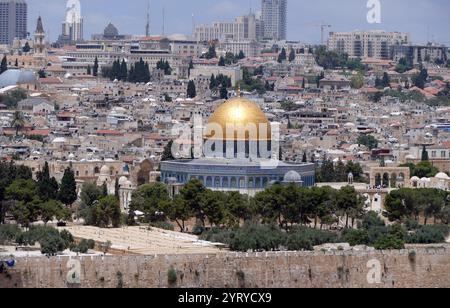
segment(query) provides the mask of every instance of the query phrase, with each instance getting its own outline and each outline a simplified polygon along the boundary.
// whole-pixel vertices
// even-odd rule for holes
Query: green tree
[[[93,183],[85,182],[81,189],[80,198],[79,217],[83,218],[87,225],[95,225],[97,221],[94,221],[94,207],[99,201],[102,197],[102,189]]]
[[[194,81],[190,80],[188,83],[187,90],[187,97],[190,98],[195,98],[197,95],[196,91],[196,87]]]
[[[222,56],[221,56],[218,63],[218,66],[220,66],[224,67],[226,65],[225,60]]]
[[[421,160],[422,162],[429,161],[429,156],[428,152],[426,148],[426,146],[423,146],[422,154],[421,158],[422,156]]]
[[[195,217],[201,222],[202,226],[205,226],[205,215],[202,210],[201,206],[202,196],[206,189],[203,185],[203,183],[196,179],[193,179],[186,184],[180,192],[180,194],[187,207],[193,212]]]
[[[16,132],[16,136],[20,135],[19,134],[19,132],[25,125],[25,119],[23,113],[19,111],[15,111],[12,119],[11,126],[15,128]]]
[[[217,58],[216,49],[214,44],[211,44],[209,47],[209,48],[208,52],[204,55],[203,56],[204,58],[209,59]]]
[[[222,192],[216,192],[209,190],[205,190],[202,195],[200,199],[200,204],[199,204],[201,211],[210,223],[212,228],[214,226],[219,226],[225,222],[226,216],[225,210],[226,202],[226,195]]]
[[[404,57],[400,59],[396,67],[396,72],[397,72],[401,74],[405,73],[407,71],[411,70],[413,67],[409,62],[407,58]]]
[[[134,212],[136,211],[140,211],[144,213],[145,222],[165,221],[165,212],[170,205],[170,198],[168,193],[167,188],[164,184],[160,183],[152,183],[140,186],[132,195],[132,199],[130,205],[130,211]]]
[[[414,86],[415,86],[421,89],[424,89],[426,83],[429,75],[427,70],[423,68],[418,75],[415,75],[412,79]]]
[[[278,62],[281,63],[284,61],[286,61],[287,57],[286,49],[284,48],[282,48],[282,50],[278,57]]]
[[[14,181],[5,191],[5,195],[6,199],[15,202],[10,210],[10,211],[16,222],[26,227],[38,220],[40,213],[41,201],[38,197],[38,189],[36,184],[33,180],[29,179],[29,180],[20,179]]]
[[[166,214],[169,219],[176,222],[180,229],[180,232],[186,232],[186,221],[190,219],[190,218],[194,216],[193,210],[190,208],[188,203],[183,199],[181,195],[176,195],[169,207],[166,210]]]
[[[296,53],[294,49],[291,49],[289,56],[289,62],[293,62],[296,58]]]
[[[87,70],[87,75],[91,75],[92,74],[92,70],[90,65],[88,65]]]
[[[57,198],[67,206],[71,206],[77,199],[77,190],[75,176],[73,171],[71,167],[69,167],[65,169],[64,173],[60,187],[60,190]]]
[[[114,196],[111,195],[106,197],[101,198],[98,202],[94,202],[92,210],[91,224],[101,228],[105,228],[111,226],[114,228],[120,227],[121,221],[121,213],[119,200]]]
[[[4,57],[2,59],[0,66],[0,75],[4,72],[8,70],[7,59],[6,55],[4,55]]]
[[[228,99],[228,91],[226,85],[222,84],[222,86],[220,88],[220,98],[223,99]]]
[[[29,46],[28,40],[23,47],[22,50],[24,53],[29,53],[31,49],[30,44]]]
[[[370,149],[370,150],[374,149],[378,147],[378,141],[374,136],[370,135],[361,134],[358,138],[357,142],[359,145],[363,145]]]
[[[123,59],[120,66],[119,80],[127,81],[126,80],[128,79],[128,71],[127,62],[126,64],[125,59]]]
[[[390,87],[390,78],[387,72],[384,72],[383,77],[381,83],[382,87],[385,88]]]
[[[188,78],[189,78],[191,74],[191,70],[194,69],[194,65],[192,59],[191,59],[189,63],[188,72]]]
[[[119,179],[117,176],[115,180],[114,194],[117,199],[119,199],[120,195],[120,190]]]
[[[49,200],[47,201],[42,203],[40,207],[41,207],[40,212],[40,217],[41,219],[45,224],[50,221],[53,221],[55,218],[60,221],[65,220],[65,221],[70,220],[71,216],[71,214],[70,210],[66,208],[63,204],[58,201],[54,200]]]
[[[42,171],[38,172],[37,175],[37,182],[39,191],[39,195],[40,197],[43,201],[47,201],[51,199],[57,199],[58,192],[59,188],[59,186],[55,178],[53,176],[51,179],[50,175],[48,162],[46,161],[42,170]]]
[[[99,66],[98,59],[99,58],[95,57],[93,69],[93,76],[97,77],[98,76],[98,72]]]
[[[354,187],[347,186],[342,188],[337,192],[336,197],[336,203],[337,209],[340,213],[340,214],[346,218],[346,228],[349,228],[350,218],[353,226],[355,220],[362,217],[364,212],[364,198],[356,191]]]
[[[172,140],[170,140],[166,146],[164,148],[163,155],[162,153],[161,161],[170,161],[175,160],[174,155],[173,157],[172,149],[174,141]]]
[[[245,54],[241,49],[238,55],[238,59],[240,59],[241,60],[246,58]]]
[[[351,87],[354,89],[361,89],[364,85],[364,76],[360,73],[356,74],[358,75],[352,76],[351,81]]]

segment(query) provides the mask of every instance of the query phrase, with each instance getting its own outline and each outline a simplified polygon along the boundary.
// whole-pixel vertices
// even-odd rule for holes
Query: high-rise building
[[[286,40],[287,34],[287,0],[262,0],[262,21],[264,29],[264,38],[268,39],[279,40]]]
[[[62,34],[60,37],[60,42],[65,43],[70,43],[79,42],[83,40],[83,19],[81,13],[81,5],[79,0],[68,0],[66,8],[66,18],[62,25]]]
[[[234,21],[230,22],[215,22],[211,25],[200,25],[196,27],[194,37],[199,41],[206,41],[221,40],[219,41],[229,40],[238,41],[257,40],[261,39],[259,30],[261,21],[257,19],[253,13],[248,15],[236,17]]]
[[[0,44],[11,44],[15,38],[20,39],[24,39],[28,36],[27,27],[27,4],[25,0],[0,0]]]
[[[331,32],[328,41],[328,49],[343,53],[347,53],[350,57],[363,58],[390,59],[391,46],[398,45],[408,44],[410,40],[409,33],[391,32],[382,31],[376,30],[378,31],[364,31],[342,32]]]

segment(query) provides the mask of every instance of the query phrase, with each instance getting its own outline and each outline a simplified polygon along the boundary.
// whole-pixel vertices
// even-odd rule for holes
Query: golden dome
[[[205,134],[207,139],[239,140],[243,140],[243,134],[245,131],[245,140],[271,140],[271,125],[267,118],[258,105],[250,100],[241,97],[237,97],[229,100],[220,106],[216,110],[209,120]],[[218,126],[220,126],[222,130],[224,138],[220,138],[220,132],[216,131]],[[230,132],[227,132],[227,125],[229,128]],[[232,129],[232,134],[230,129]]]

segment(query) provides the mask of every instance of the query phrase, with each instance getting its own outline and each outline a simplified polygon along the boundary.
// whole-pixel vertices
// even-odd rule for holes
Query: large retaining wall
[[[303,287],[330,287],[345,288],[362,287],[366,288],[419,287],[450,287],[450,246],[441,248],[423,248],[415,250],[380,252],[348,252],[326,253],[322,252],[304,253],[254,253],[248,254],[226,253],[214,255],[174,255],[140,256],[82,257],[27,258],[19,259],[16,267],[6,274],[0,274],[0,288],[11,287],[24,287],[28,288],[43,287],[71,288],[86,287],[169,287],[168,272],[173,269],[177,274],[177,282],[171,286],[184,287],[223,287],[227,288],[258,287],[292,288]]]

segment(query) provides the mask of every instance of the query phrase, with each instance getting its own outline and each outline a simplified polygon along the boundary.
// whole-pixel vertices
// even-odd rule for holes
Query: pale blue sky
[[[414,42],[426,42],[427,38],[450,46],[450,0],[381,0],[382,14],[382,24],[376,25],[368,24],[366,20],[367,11],[367,0],[288,0],[288,38],[311,43],[320,42],[320,29],[314,26],[323,21],[332,25],[334,31],[348,31],[356,29],[378,29],[410,32]],[[177,33],[192,34],[192,14],[194,14],[196,23],[207,23],[217,20],[230,20],[235,16],[249,12],[251,2],[254,10],[259,10],[261,0],[151,0],[151,34],[160,34],[162,30],[162,9],[165,5],[166,17],[166,33]],[[85,38],[90,38],[91,33],[101,33],[106,25],[111,21],[115,24],[121,33],[128,34],[143,34],[145,27],[147,0],[81,0],[82,12],[85,19]],[[30,31],[34,31],[35,21],[38,15],[42,15],[45,29],[50,31],[51,38],[55,39],[61,31],[61,23],[64,19],[66,0],[29,0]]]

